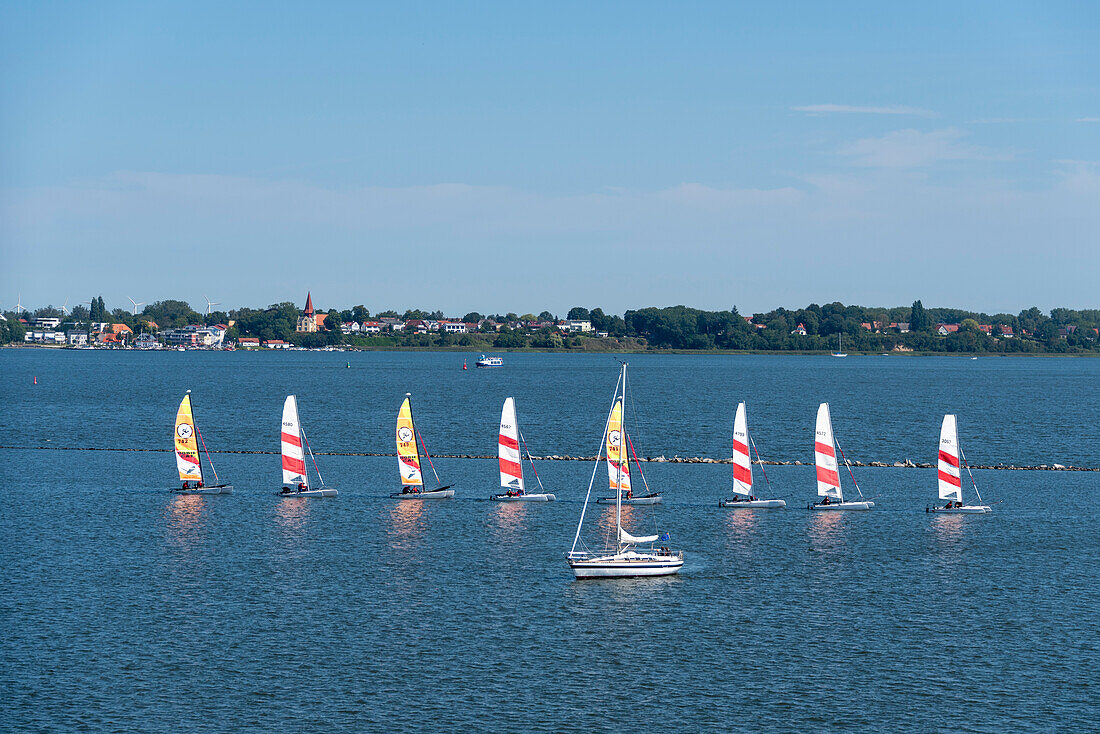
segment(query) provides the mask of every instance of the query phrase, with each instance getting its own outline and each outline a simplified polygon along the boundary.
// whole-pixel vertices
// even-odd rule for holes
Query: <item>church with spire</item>
[[[311,293],[307,292],[307,298],[304,313],[298,317],[296,331],[300,333],[310,333],[317,332],[319,328],[317,321],[317,317],[311,299]]]

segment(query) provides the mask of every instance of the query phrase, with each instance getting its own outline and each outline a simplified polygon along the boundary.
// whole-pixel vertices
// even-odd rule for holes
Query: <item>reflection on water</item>
[[[283,497],[276,506],[276,521],[286,537],[300,538],[308,518],[313,501],[308,498],[294,497]]]
[[[495,539],[509,543],[521,542],[526,534],[527,528],[525,520],[528,511],[527,502],[493,502],[494,507],[491,514],[493,533]]]
[[[932,538],[932,551],[936,556],[934,567],[940,571],[954,573],[965,563],[964,544],[966,537],[965,529],[968,524],[967,516],[959,514],[934,514],[931,520],[930,527]]]
[[[204,539],[206,534],[206,498],[202,495],[175,495],[167,506],[167,526],[169,541],[185,550],[187,550]]]
[[[843,520],[844,511],[811,511],[811,521],[809,531],[811,549],[817,551],[825,551],[834,549],[845,545],[845,528]]]
[[[726,532],[727,546],[732,547],[745,547],[757,539],[757,533],[761,520],[756,510],[746,509],[728,511],[724,523]]]
[[[394,538],[394,548],[401,548],[406,547],[411,543],[421,538],[426,528],[426,519],[424,515],[424,501],[411,500],[407,501],[397,500],[389,513],[388,533]]]

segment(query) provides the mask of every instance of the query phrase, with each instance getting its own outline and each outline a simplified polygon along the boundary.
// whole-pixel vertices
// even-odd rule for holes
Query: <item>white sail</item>
[[[657,535],[645,536],[634,536],[632,535],[624,529],[620,527],[619,530],[619,542],[625,544],[635,544],[656,542],[660,536]]]
[[[735,418],[733,437],[734,493],[740,495],[751,496],[753,482],[746,412],[746,406],[745,402],[740,402],[737,407]]]
[[[843,497],[841,490],[833,431],[828,403],[821,403],[817,415],[815,433],[815,460],[817,479],[818,495],[842,501]]]
[[[295,395],[288,395],[284,403],[281,425],[281,443],[283,484],[292,487],[300,483],[305,483],[308,489],[309,482],[304,459],[301,431]]]
[[[524,486],[517,420],[514,399],[509,397],[505,400],[502,410],[498,439],[498,454],[500,474],[500,484],[502,489],[524,491]]]
[[[938,489],[939,499],[962,502],[958,437],[957,432],[957,420],[954,414],[946,414],[942,420],[938,453]]]

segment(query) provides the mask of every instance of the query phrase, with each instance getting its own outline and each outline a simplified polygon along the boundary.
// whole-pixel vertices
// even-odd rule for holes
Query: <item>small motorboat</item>
[[[476,362],[476,367],[481,368],[503,367],[503,360],[499,357],[486,357],[483,353]]]

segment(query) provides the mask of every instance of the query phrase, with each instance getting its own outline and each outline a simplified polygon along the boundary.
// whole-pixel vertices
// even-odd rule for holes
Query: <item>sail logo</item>
[[[619,447],[621,440],[620,430],[614,430],[609,432],[608,437],[608,441],[611,446]]]
[[[407,426],[403,426],[398,429],[398,438],[401,442],[406,443],[410,443],[413,439],[413,434],[411,429]]]
[[[186,440],[191,438],[193,434],[193,429],[191,425],[186,423],[182,423],[177,426],[177,434],[181,439]]]

